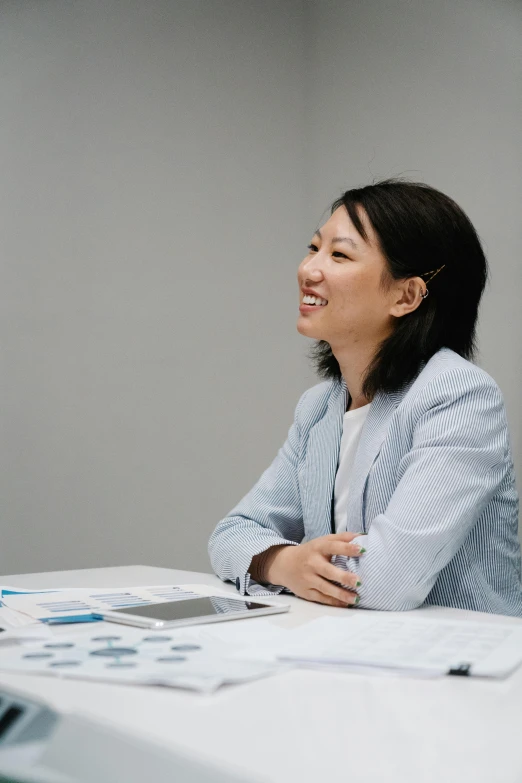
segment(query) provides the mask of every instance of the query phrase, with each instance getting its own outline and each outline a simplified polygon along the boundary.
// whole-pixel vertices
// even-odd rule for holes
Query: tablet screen
[[[264,608],[269,605],[250,601],[220,597],[203,597],[199,598],[130,607],[114,610],[117,614],[132,615],[159,621],[168,622],[185,619],[218,615],[231,615],[251,610]]]

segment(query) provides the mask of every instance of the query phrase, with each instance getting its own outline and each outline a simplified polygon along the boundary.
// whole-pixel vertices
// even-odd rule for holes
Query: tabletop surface
[[[246,684],[226,687],[209,696],[168,688],[123,685],[0,673],[0,685],[18,688],[31,695],[42,697],[57,707],[108,720],[130,732],[166,745],[173,741],[211,761],[234,763],[234,767],[274,783],[296,781],[306,783],[342,777],[360,783],[379,781],[407,783],[492,783],[520,783],[522,779],[522,668],[503,682],[451,677],[424,679],[336,672],[296,670]],[[239,596],[234,587],[209,574],[140,565],[0,577],[0,584],[31,588],[70,587],[121,587],[160,584],[207,584]],[[339,616],[349,610],[323,606],[285,595],[270,601],[292,604],[290,612],[265,619],[283,627],[294,627],[322,615]],[[428,606],[414,611],[416,615],[498,623],[522,624],[520,619]]]

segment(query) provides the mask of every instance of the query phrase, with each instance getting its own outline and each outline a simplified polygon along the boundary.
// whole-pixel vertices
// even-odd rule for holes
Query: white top
[[[349,482],[356,453],[364,423],[368,414],[370,403],[359,408],[347,411],[343,418],[343,429],[338,466],[335,482],[334,497],[334,506],[335,528],[336,532],[345,532],[347,528],[347,509],[349,489]]]

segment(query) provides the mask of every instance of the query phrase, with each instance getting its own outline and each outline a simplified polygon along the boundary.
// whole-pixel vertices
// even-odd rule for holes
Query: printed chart
[[[12,593],[3,589],[2,594],[2,603],[12,610],[30,617],[34,621],[54,623],[67,618],[77,621],[91,618],[92,613],[132,606],[144,606],[149,604],[190,599],[200,597],[201,592],[196,592],[184,586],[173,585],[131,588],[107,589],[73,589],[52,591],[23,593]]]
[[[189,632],[181,629],[170,632],[153,632],[139,629],[119,630],[72,637],[60,637],[15,649],[0,651],[0,670],[14,671],[64,677],[116,681],[131,684],[163,685],[189,688],[210,693],[223,684],[241,682],[274,673],[278,667],[274,663],[239,659],[237,647],[212,637],[202,627]]]

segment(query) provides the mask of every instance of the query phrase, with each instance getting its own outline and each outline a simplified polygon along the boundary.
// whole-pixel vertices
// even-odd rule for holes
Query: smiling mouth
[[[304,295],[301,304],[308,306],[323,307],[328,304],[328,300],[316,296],[308,295]]]

